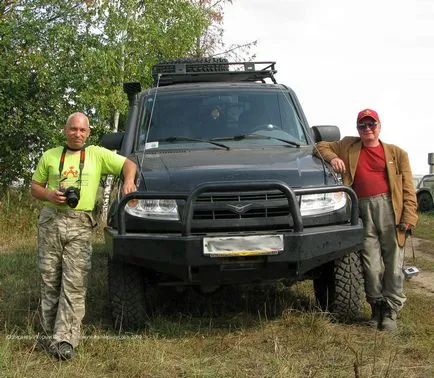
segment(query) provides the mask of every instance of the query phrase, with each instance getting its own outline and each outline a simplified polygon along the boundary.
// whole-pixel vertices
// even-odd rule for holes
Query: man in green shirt
[[[101,176],[106,174],[123,175],[123,183],[120,193],[125,194],[136,191],[135,181],[136,171],[136,163],[102,147],[94,146],[85,147],[86,141],[90,134],[89,120],[83,113],[74,113],[69,116],[63,131],[66,139],[65,146],[51,149],[45,152],[39,162],[32,178],[31,193],[34,197],[44,202],[38,222],[38,263],[41,275],[41,307],[42,325],[44,330],[43,343],[54,357],[64,360],[70,359],[79,343],[81,323],[85,313],[85,300],[87,285],[87,275],[90,270],[91,254],[91,234],[95,224],[91,213],[95,205],[97,191]]]

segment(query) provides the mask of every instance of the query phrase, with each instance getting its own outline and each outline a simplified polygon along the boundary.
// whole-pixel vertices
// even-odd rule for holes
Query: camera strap
[[[415,260],[415,252],[413,242],[413,237],[411,232],[410,231],[409,238],[411,243],[412,253],[413,263]]]
[[[412,255],[413,263],[415,262],[415,253],[413,241],[412,231],[410,230],[407,234],[406,238],[406,242],[404,246],[404,256],[403,263],[404,265],[405,256],[407,241],[408,240],[410,240],[411,247],[412,251]]]
[[[84,167],[85,157],[85,147],[84,147],[80,149],[80,154],[79,173],[79,177],[78,181],[79,185],[79,189],[81,189],[81,184],[82,172]],[[65,145],[62,152],[60,159],[59,166],[59,179],[63,178],[62,177],[62,172],[64,165],[66,153],[68,149],[69,148]]]

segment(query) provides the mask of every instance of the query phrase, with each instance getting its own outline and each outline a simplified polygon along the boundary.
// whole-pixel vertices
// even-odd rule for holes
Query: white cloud
[[[258,40],[256,51],[257,60],[267,60],[276,61],[277,79],[295,90],[311,125],[320,124],[334,124],[340,127],[342,135],[355,135],[355,121],[357,113],[361,108],[372,107],[379,112],[383,124],[381,138],[386,142],[396,144],[408,151],[414,173],[428,173],[427,154],[434,151],[434,118],[432,93],[434,88],[434,29],[432,25],[434,18],[434,2],[430,0],[327,0],[234,0],[233,5],[226,5],[224,18],[225,42],[232,43]]]

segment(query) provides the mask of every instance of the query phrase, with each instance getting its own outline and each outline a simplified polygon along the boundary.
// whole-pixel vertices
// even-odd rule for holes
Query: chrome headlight
[[[301,202],[300,211],[302,216],[316,215],[320,215],[326,213],[338,210],[346,206],[347,202],[347,195],[343,192],[334,192],[332,193],[327,193],[304,195],[301,196]]]
[[[126,212],[134,216],[144,218],[150,219],[167,220],[171,220],[175,221],[179,220],[178,208],[175,200],[133,200],[129,201],[125,207]]]

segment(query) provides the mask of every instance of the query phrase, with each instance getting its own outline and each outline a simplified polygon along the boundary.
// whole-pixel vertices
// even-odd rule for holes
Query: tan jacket
[[[386,144],[380,140],[384,150],[387,171],[387,175],[394,213],[396,226],[400,223],[406,223],[415,226],[418,219],[416,194],[412,178],[412,174],[408,155],[404,150],[392,144]],[[320,153],[326,161],[330,162],[333,158],[338,157],[344,161],[346,169],[346,173],[342,174],[343,184],[352,186],[357,166],[359,156],[362,145],[360,137],[345,137],[341,140],[336,142],[318,142],[317,147],[318,151],[313,152],[317,155]],[[403,246],[405,243],[405,232],[397,230],[398,245]]]

